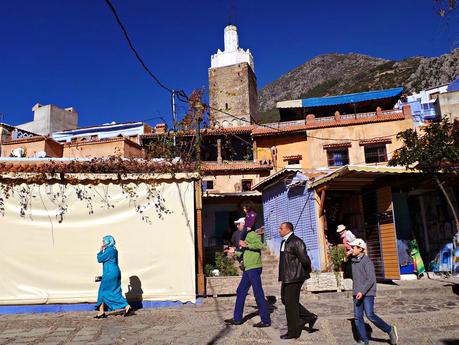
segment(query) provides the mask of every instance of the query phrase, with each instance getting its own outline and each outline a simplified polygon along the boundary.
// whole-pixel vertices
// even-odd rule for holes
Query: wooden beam
[[[196,238],[197,260],[197,295],[205,295],[205,288],[204,265],[204,245],[203,236],[202,213],[202,192],[201,188],[202,180],[200,179],[195,182],[195,199],[196,221]]]

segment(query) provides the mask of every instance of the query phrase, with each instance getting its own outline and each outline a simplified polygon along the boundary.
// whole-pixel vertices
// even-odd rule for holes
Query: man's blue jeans
[[[354,315],[356,327],[360,336],[360,338],[364,343],[368,343],[369,341],[366,331],[365,325],[363,317],[364,312],[369,321],[371,321],[373,324],[384,332],[389,333],[391,330],[391,326],[389,325],[378,316],[374,312],[374,296],[364,296],[361,300],[357,300],[354,295]]]
[[[242,278],[237,289],[237,295],[233,319],[236,321],[242,321],[243,317],[243,313],[245,301],[250,286],[252,286],[253,291],[258,308],[260,317],[262,322],[266,324],[271,324],[271,322],[267,303],[262,286],[261,278],[262,268],[257,268],[244,271]]]

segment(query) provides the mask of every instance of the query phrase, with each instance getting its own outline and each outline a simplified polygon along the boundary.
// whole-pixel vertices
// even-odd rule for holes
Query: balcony
[[[412,117],[411,107],[406,105],[401,109],[382,110],[378,107],[375,112],[371,112],[351,114],[341,114],[337,112],[332,116],[325,116],[317,117],[313,114],[307,115],[305,120],[287,121],[286,122],[270,123],[255,126],[252,132],[252,136],[275,135],[280,135],[286,133],[302,132],[311,129],[340,126],[365,124],[366,123],[391,121],[408,119]]]

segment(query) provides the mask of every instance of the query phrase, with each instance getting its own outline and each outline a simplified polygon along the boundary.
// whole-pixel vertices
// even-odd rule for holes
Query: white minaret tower
[[[225,52],[235,52],[239,49],[238,38],[237,27],[233,25],[228,25],[224,30],[224,42]]]
[[[233,25],[227,25],[224,30],[224,52],[218,49],[217,53],[211,56],[211,66],[208,71],[209,81],[209,103],[211,107],[210,113],[214,120],[216,125],[224,127],[232,126],[234,127],[247,125],[251,123],[258,113],[258,99],[256,79],[252,54],[248,49],[245,51],[239,47],[237,27]]]
[[[247,62],[251,67],[254,71],[254,66],[253,59],[252,55],[249,49],[245,51],[239,47],[237,27],[233,25],[227,25],[224,30],[224,49],[223,53],[219,48],[217,53],[211,56],[211,68],[215,68],[238,64],[243,62]]]

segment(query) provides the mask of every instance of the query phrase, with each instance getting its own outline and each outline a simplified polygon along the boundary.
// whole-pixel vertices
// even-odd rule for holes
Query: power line
[[[189,98],[186,93],[182,90],[175,90],[169,87],[162,83],[159,79],[150,69],[143,60],[138,52],[134,46],[130,38],[126,29],[118,15],[116,10],[110,0],[105,0],[117,22],[118,25],[122,31],[129,46],[136,58],[140,63],[144,69],[149,75],[160,87],[169,92],[174,96],[175,95],[180,102],[188,103]],[[280,132],[284,133],[289,132],[275,127],[260,123],[250,114],[250,121],[244,118],[240,118],[232,114],[227,112],[220,109],[215,108],[209,105],[204,105],[209,109],[220,112],[231,117],[236,119],[241,120],[250,124],[254,123],[258,126],[263,127]],[[320,140],[334,140],[359,141],[362,139],[346,138],[328,138],[312,136],[307,137],[314,138]],[[391,134],[393,135],[382,136],[377,138],[393,137],[398,134]],[[374,139],[373,137],[368,139]]]
[[[144,69],[149,75],[160,87],[171,93],[177,92],[170,88],[161,82],[157,76],[153,73],[143,60],[138,52],[134,46],[131,40],[125,27],[122,23],[119,17],[115,8],[110,0],[105,0],[117,22],[118,25],[122,31],[126,40],[127,40],[129,46],[136,58],[140,63]]]

